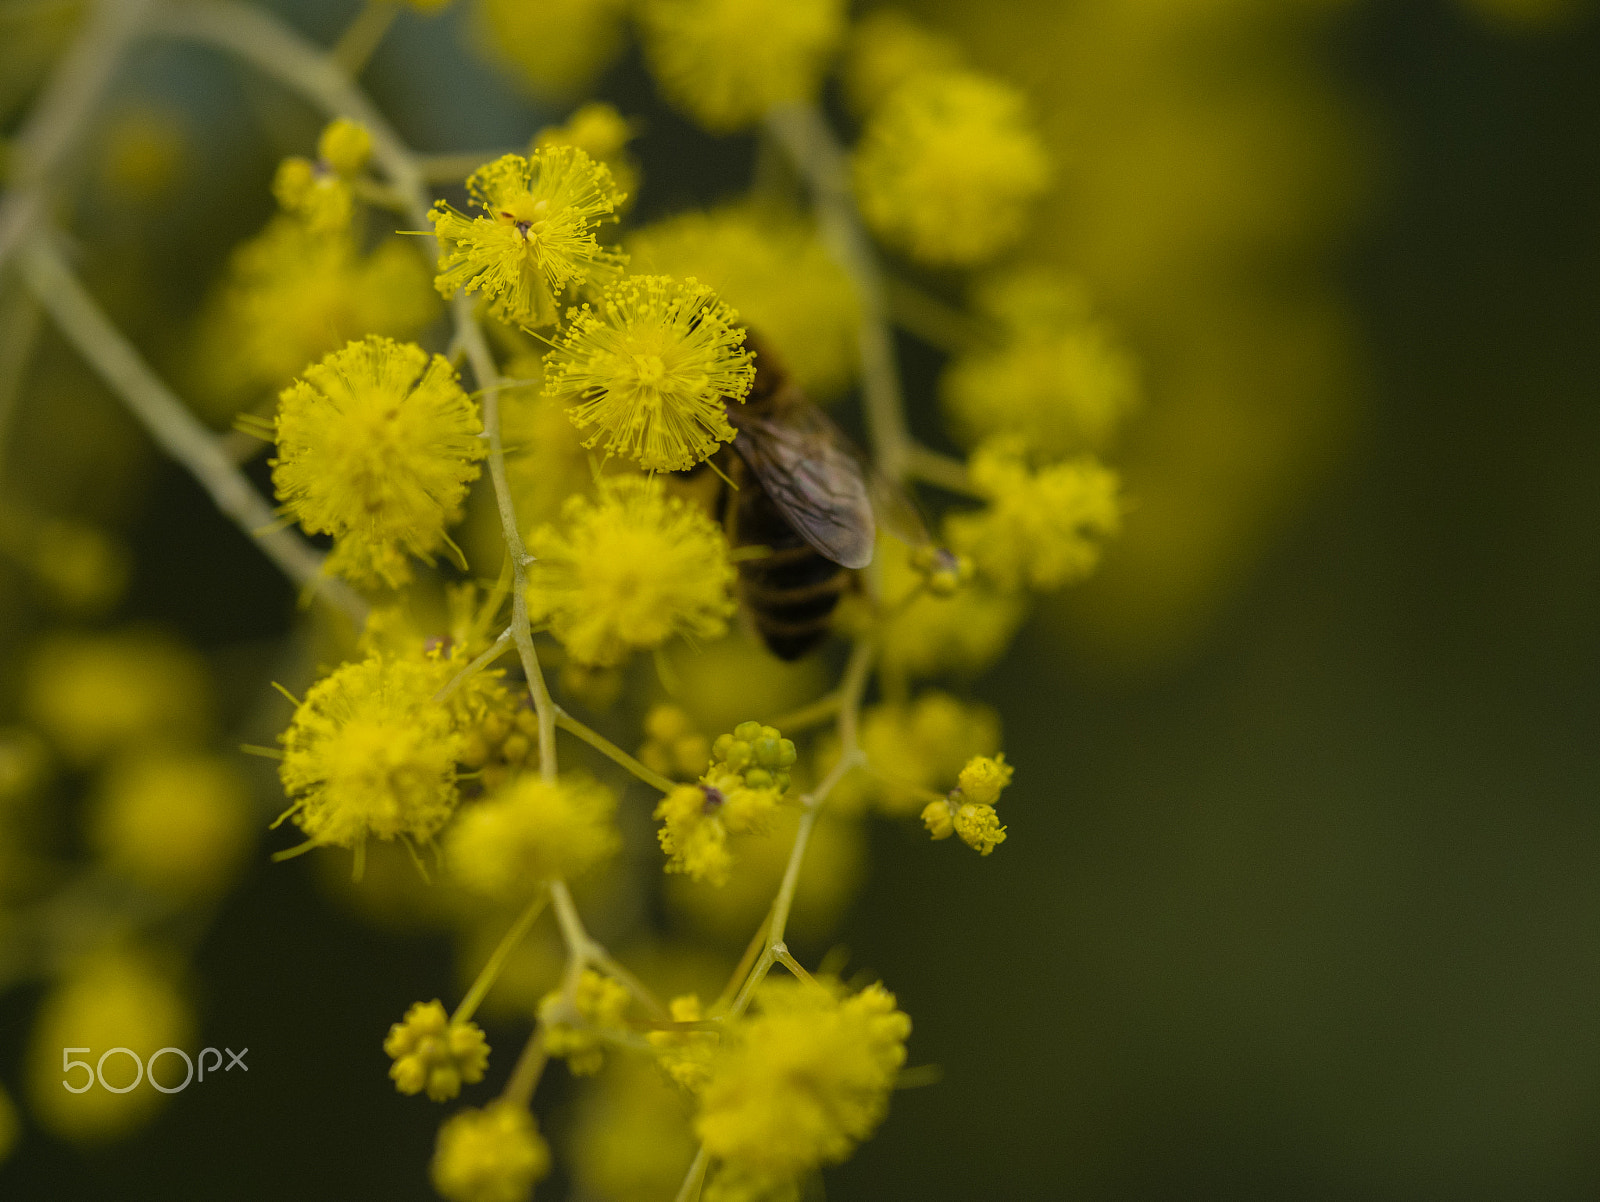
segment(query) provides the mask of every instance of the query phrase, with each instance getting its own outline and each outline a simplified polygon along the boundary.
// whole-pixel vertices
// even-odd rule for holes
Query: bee
[[[737,433],[730,447],[718,452],[715,462],[732,488],[723,488],[719,506],[731,548],[762,550],[738,557],[739,593],[745,612],[771,652],[785,660],[799,659],[827,636],[838,601],[854,586],[854,573],[872,561],[877,527],[873,496],[883,486],[871,477],[854,445],[829,417],[802,392],[766,343],[747,331],[746,346],[755,352],[755,379],[745,403],[726,402],[727,419]]]

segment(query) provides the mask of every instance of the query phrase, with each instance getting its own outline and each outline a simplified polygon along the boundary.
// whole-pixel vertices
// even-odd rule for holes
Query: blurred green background
[[[1276,138],[1243,136],[1218,171],[1272,202],[1241,207],[1191,169],[1224,151],[1197,138],[1192,161],[1163,159],[1155,139],[1142,171],[1166,193],[1145,218],[1155,230],[1208,205],[1234,215],[1238,239],[1209,235],[1214,263],[1152,252],[1085,146],[1045,252],[1087,269],[1149,364],[1151,408],[1128,446],[1134,500],[1125,562],[1064,609],[1043,614],[976,691],[1002,709],[1018,778],[1010,842],[992,859],[932,854],[917,830],[875,827],[872,876],[839,937],[915,1018],[911,1063],[939,1062],[944,1083],[901,1093],[878,1136],[826,1179],[829,1198],[1591,1198],[1600,1192],[1600,90],[1600,19],[1586,9],[1545,30],[1502,25],[1444,0],[1390,0],[1356,6],[1233,4],[1215,29],[1252,32],[1186,46],[1197,110],[1220,94],[1241,113],[1311,113]],[[403,998],[451,994],[445,944],[371,929],[329,904],[304,860],[252,870],[197,955],[203,1044],[250,1047],[249,1068],[179,1097],[134,1141],[88,1154],[32,1131],[0,1174],[4,1198],[422,1198],[437,1113],[393,1092],[375,1033]],[[126,84],[129,96],[167,97],[191,125],[186,200],[148,229],[175,310],[190,308],[232,244],[261,225],[275,158],[305,147],[234,136],[278,100],[206,55],[146,54]],[[292,616],[293,598],[175,468],[156,465],[140,512],[124,516],[138,567],[123,614],[184,630],[221,665],[259,665]],[[515,144],[556,112],[529,107],[440,34],[443,25],[404,20],[368,77],[378,100],[424,150]],[[749,140],[708,140],[658,104],[631,50],[599,92],[647,121],[641,219],[734,191],[754,160]],[[928,3],[988,66],[1033,82],[1115,38],[1068,40],[1072,17],[1012,63],[1004,8]],[[0,1079],[17,1082],[33,991],[0,995]],[[1255,415],[1259,459],[1184,457],[1225,419]],[[316,37],[336,32],[351,6],[302,0],[276,5]],[[1161,490],[1176,478],[1203,499],[1238,494],[1209,525]],[[927,385],[938,365],[928,349],[905,343],[909,379]],[[1106,57],[1102,79],[1128,81],[1135,61]],[[550,1080],[539,1108],[559,1110],[562,1081]],[[1170,85],[1158,55],[1136,60]]]

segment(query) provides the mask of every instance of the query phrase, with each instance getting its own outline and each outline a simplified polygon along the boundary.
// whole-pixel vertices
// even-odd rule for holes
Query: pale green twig
[[[999,340],[998,332],[976,319],[897,277],[888,274],[884,278],[885,297],[890,317],[895,324],[932,346],[951,354],[960,354],[996,345]]]
[[[332,60],[351,78],[359,76],[382,41],[399,12],[399,7],[395,0],[368,0],[342,32],[331,52]]]
[[[114,392],[120,396],[159,446],[192,473],[219,509],[249,535],[292,581],[319,594],[343,610],[359,626],[366,620],[367,604],[342,582],[323,575],[323,557],[292,530],[284,528],[273,510],[225,454],[219,441],[159,379],[101,310],[46,237],[36,235],[25,244],[22,257],[23,275],[37,299],[61,331]]]
[[[969,475],[966,464],[959,459],[932,450],[919,444],[913,444],[907,449],[906,468],[907,476],[935,486],[945,491],[965,496],[980,496]]]
[[[621,748],[569,714],[558,706],[555,719],[557,727],[566,730],[611,759],[643,782],[664,793],[670,792],[677,787],[677,783],[653,771]]]
[[[0,201],[0,268],[4,267],[44,211],[48,189],[55,175],[85,134],[92,112],[99,107],[129,44],[140,35],[153,0],[97,0],[87,18],[81,34],[57,64],[27,120],[12,143],[11,187]]]
[[[497,979],[506,961],[542,912],[549,896],[546,891],[541,891],[530,902],[499,943],[450,1019],[452,1023],[465,1022],[470,1019]]]
[[[853,199],[845,155],[821,111],[813,104],[781,106],[770,111],[765,124],[800,170],[810,189],[820,231],[832,255],[852,279],[860,316],[859,339],[867,424],[879,470],[892,481],[904,477],[909,439],[903,411],[901,391],[877,255],[860,222]]]

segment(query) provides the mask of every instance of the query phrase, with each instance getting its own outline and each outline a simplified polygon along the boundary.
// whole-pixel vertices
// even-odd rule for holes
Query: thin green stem
[[[767,944],[765,936],[770,926],[772,911],[770,905],[723,991],[711,1008],[710,1013],[719,1014],[728,1008],[749,976],[753,965]]]
[[[324,50],[310,42],[262,8],[232,0],[207,0],[203,3],[176,3],[158,12],[151,27],[167,37],[210,44],[249,63],[331,117],[345,117],[366,127],[372,139],[374,161],[408,202],[408,214],[420,231],[427,231],[428,196],[414,156],[376,106]]]
[[[842,701],[842,696],[837,688],[814,701],[775,719],[767,724],[775,727],[785,734],[801,731],[823,723],[837,715]]]
[[[785,966],[796,978],[809,985],[818,985],[817,979],[791,954],[786,945],[779,945],[772,950],[776,962]]]
[[[569,888],[563,879],[557,878],[549,882],[549,890],[562,937],[572,958],[582,961],[589,959],[593,943],[579,916]]]
[[[810,190],[820,232],[832,255],[853,280],[860,317],[859,338],[866,419],[878,469],[891,480],[903,479],[910,440],[904,416],[900,384],[878,258],[856,212],[845,153],[820,110],[812,104],[781,106],[768,112],[765,125],[799,168]]]
[[[499,1101],[525,1109],[529,1108],[534,1094],[548,1060],[548,1055],[542,1035],[542,1026],[537,1023],[521,1052],[510,1076],[499,1097]]]
[[[907,475],[948,492],[981,499],[984,495],[979,492],[970,477],[965,463],[959,459],[934,451],[919,444],[914,444],[908,448],[906,467]]]
[[[709,1163],[709,1153],[703,1143],[698,1149],[678,1193],[673,1202],[695,1202],[700,1196]]]
[[[345,28],[331,52],[332,60],[352,78],[359,76],[382,41],[399,12],[398,4],[393,0],[368,0]]]
[[[8,263],[26,235],[45,213],[49,189],[56,175],[85,135],[91,115],[101,104],[128,47],[143,31],[153,0],[97,0],[85,21],[81,33],[57,64],[24,125],[11,143],[10,187],[0,201],[0,270]]]
[[[548,900],[548,892],[542,890],[528,905],[506,933],[458,1006],[451,1018],[451,1023],[461,1023],[470,1019],[498,978],[507,960],[542,912]]]
[[[651,1013],[654,1020],[661,1021],[670,1019],[670,1013],[642,981],[598,944],[592,944],[593,961],[596,965],[625,986]]]
[[[487,649],[466,666],[432,698],[435,704],[441,703],[447,699],[476,674],[484,669],[509,648],[512,640],[512,632],[508,626]]]
[[[188,469],[220,510],[249,535],[291,580],[336,605],[360,627],[366,619],[367,604],[342,582],[323,575],[323,557],[294,531],[284,528],[273,510],[224,452],[218,438],[205,428],[145,363],[125,337],[112,324],[46,237],[31,238],[23,249],[22,272],[36,298],[66,337],[113,391],[119,395],[161,449]]]
[[[779,951],[787,952],[784,939],[804,857],[822,807],[838,783],[850,771],[866,761],[859,747],[859,713],[876,653],[875,643],[870,639],[860,639],[854,645],[839,689],[841,704],[838,722],[838,733],[841,747],[839,760],[816,788],[801,798],[802,814],[779,889],[765,924],[764,949],[739,991],[729,1011],[730,1016],[737,1016],[748,1006],[756,988],[779,958]]]
[[[883,279],[885,298],[889,314],[894,323],[930,345],[952,354],[959,354],[992,346],[998,342],[998,335],[981,322],[895,276],[887,275]]]
[[[802,814],[797,832],[773,908],[767,938],[769,948],[768,963],[776,959],[778,948],[784,945],[784,938],[805,853],[819,814],[819,807],[809,804]],[[842,757],[841,764],[847,761]]]
[[[15,415],[28,365],[32,357],[42,325],[41,310],[27,288],[6,288],[0,295],[0,479],[4,478],[4,465],[8,455],[12,421]]]
[[[677,783],[653,771],[625,751],[585,724],[576,719],[558,706],[555,717],[556,726],[571,733],[615,762],[645,783],[665,794],[677,787]]]

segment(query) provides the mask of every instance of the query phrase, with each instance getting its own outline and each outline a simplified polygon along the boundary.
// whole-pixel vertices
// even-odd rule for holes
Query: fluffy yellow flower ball
[[[668,276],[634,276],[607,287],[596,311],[586,305],[572,316],[545,360],[545,393],[568,401],[568,415],[579,428],[596,430],[585,443],[636,460],[646,471],[687,469],[704,460],[736,436],[726,417],[724,403],[743,401],[754,381],[753,356],[746,349],[737,313],[696,279],[681,281]]]
[[[551,1155],[532,1115],[524,1108],[499,1101],[482,1110],[469,1109],[453,1117],[441,1127],[431,1169],[433,1185],[448,1202],[526,1202],[535,1183],[549,1171]]]
[[[529,535],[529,549],[537,559],[529,569],[530,611],[536,620],[547,621],[553,634],[579,663],[602,666],[618,664],[634,650],[655,648],[677,633],[704,641],[721,636],[735,607],[731,592],[735,575],[721,530],[700,510],[666,494],[660,480],[637,477],[612,477],[600,481],[598,502],[575,496],[564,505],[561,526],[543,526]]]
[[[621,843],[612,821],[616,798],[613,793],[602,785],[574,776],[550,783],[535,776],[524,776],[514,780],[494,796],[467,809],[450,833],[446,856],[457,879],[474,892],[498,898],[527,897],[549,879],[577,877],[615,853]]]
[[[667,97],[708,129],[725,133],[755,123],[773,105],[810,99],[844,30],[844,0],[644,0],[639,14],[649,63]]]
[[[621,257],[600,247],[595,232],[624,199],[607,167],[572,145],[537,148],[530,156],[506,155],[472,173],[466,184],[473,203],[484,215],[471,218],[441,201],[429,215],[442,248],[436,285],[445,297],[462,290],[480,293],[489,299],[491,313],[509,323],[532,327],[551,325],[558,315],[557,298],[567,289],[619,271]]]
[[[427,559],[447,542],[446,527],[458,519],[461,504],[485,454],[477,405],[463,391],[449,362],[416,346],[371,336],[327,356],[281,395],[275,426],[279,454],[273,462],[273,481],[283,505],[309,532],[334,534],[337,544],[328,566],[357,582],[398,587],[411,578],[407,554]]]
[[[911,1030],[910,1018],[896,1008],[894,996],[877,984],[844,999],[816,983],[773,981],[762,987],[756,1016],[731,1024],[702,1089],[695,1128],[712,1157],[720,1163],[717,1190],[724,1196],[752,1195],[782,1187],[821,1165],[840,1162],[875,1129],[887,1110],[889,1094],[905,1057],[905,1041]]]
[[[426,841],[449,819],[458,798],[456,771],[463,741],[448,709],[431,701],[444,682],[437,662],[377,657],[344,665],[311,687],[282,738],[285,751],[279,774],[293,804],[287,813],[314,843],[359,849],[368,838]]]
[[[1042,143],[1027,117],[1022,94],[1007,84],[969,71],[917,74],[887,97],[871,116],[855,154],[855,184],[863,216],[877,235],[919,261],[934,265],[971,266],[989,259],[1021,237],[1029,207],[1044,191],[1049,181],[1049,163]]]

